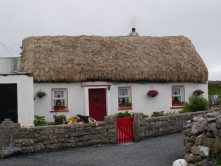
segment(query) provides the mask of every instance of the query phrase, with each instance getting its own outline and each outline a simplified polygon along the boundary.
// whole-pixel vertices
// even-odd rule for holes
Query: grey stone
[[[195,138],[195,145],[205,145],[206,142],[206,138],[205,134],[202,134],[200,135]]]
[[[215,136],[212,131],[207,131],[206,133],[207,137],[211,138],[215,138]]]
[[[203,117],[200,117],[196,116],[191,119],[195,122],[199,122],[199,120]]]
[[[216,112],[210,112],[205,115],[207,118],[214,118],[215,117],[220,113]]]
[[[194,164],[190,164],[187,166],[206,166],[207,162],[207,160],[205,159],[203,160],[198,162]]]
[[[206,119],[208,123],[215,122],[216,120],[216,118],[206,118]]]
[[[189,120],[185,123],[190,124],[191,124],[191,120]]]
[[[116,115],[110,115],[105,117],[105,122],[109,123],[114,124],[116,120]]]
[[[191,152],[191,149],[194,144],[192,143],[194,142],[187,142],[186,144],[185,142],[184,149],[185,153],[187,153]]]
[[[173,163],[173,166],[188,166],[187,162],[183,159],[177,159],[179,160],[175,160]]]
[[[189,123],[185,125],[185,127],[186,129],[191,127],[192,125]]]
[[[195,163],[202,160],[204,158],[202,156],[196,155],[192,153],[187,153],[189,154],[186,154],[184,158],[185,158],[185,160],[189,163]]]
[[[221,138],[221,129],[217,131],[217,136]]]
[[[207,129],[206,127],[207,131],[213,132],[212,133],[215,137],[217,134],[217,132],[216,123],[210,123],[207,125]]]
[[[205,146],[200,145],[198,146],[194,146],[191,148],[191,152],[194,154],[204,157],[208,157],[209,153],[209,148]]]
[[[191,129],[187,129],[182,132],[184,133],[186,137],[190,137],[192,134]]]
[[[217,129],[221,129],[221,118],[220,118],[216,120],[216,125]]]
[[[200,120],[202,121],[195,122],[192,126],[192,128],[191,133],[197,135],[198,135],[205,131],[206,127],[206,123],[205,120]]]

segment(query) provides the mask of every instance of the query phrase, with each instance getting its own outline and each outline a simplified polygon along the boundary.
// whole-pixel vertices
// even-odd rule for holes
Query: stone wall
[[[3,121],[0,125],[0,157],[4,157],[10,155],[14,153],[26,153],[42,151],[54,150],[64,148],[84,146],[99,144],[112,144],[117,143],[116,116],[108,116],[103,123],[100,123],[96,125],[82,124],[84,125],[62,125],[39,127],[23,127],[8,120]],[[148,137],[158,136],[180,132],[183,130],[186,124],[187,120],[191,120],[193,116],[200,115],[202,116],[208,112],[203,110],[202,112],[190,113],[167,116],[164,117],[150,118],[145,119],[142,113],[134,113],[134,136],[135,142]]]
[[[188,121],[184,131],[186,137],[184,142],[185,150],[185,158],[189,165],[206,165],[207,162],[211,162],[208,160],[212,160],[210,152],[216,148],[221,148],[221,111],[220,109],[213,112],[208,112],[207,114],[203,115],[197,116]]]
[[[184,128],[186,124],[187,120],[193,119],[192,118],[193,116],[200,115],[207,113],[207,111],[199,111],[201,112],[188,113],[175,115],[158,117],[148,118],[144,119],[142,114],[135,114],[134,116],[135,122],[134,124],[135,128],[134,133],[135,131],[135,140],[137,141],[143,139],[147,137],[152,137],[170,134],[181,132]]]
[[[22,127],[18,124],[13,123],[12,121],[8,120],[3,121],[0,125],[0,157],[4,157],[10,155],[14,153],[23,153],[43,151],[53,150],[57,149],[75,147],[92,145],[97,144],[103,144],[116,143],[115,122],[115,117],[106,117],[105,122],[94,125],[96,124],[68,125],[46,126],[44,127]]]

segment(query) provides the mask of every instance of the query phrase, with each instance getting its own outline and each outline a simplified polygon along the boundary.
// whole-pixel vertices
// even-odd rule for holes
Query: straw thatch
[[[33,73],[34,79],[37,82],[69,82],[90,81],[94,80],[101,81],[145,82],[152,82],[156,81],[163,82],[206,82],[208,77],[208,72],[204,63],[189,39],[183,36],[153,37],[143,37],[139,36],[133,37],[129,36],[113,37],[83,36],[56,36],[52,37],[48,36],[42,37],[31,37],[24,39],[22,45],[23,51],[22,62],[20,71]]]

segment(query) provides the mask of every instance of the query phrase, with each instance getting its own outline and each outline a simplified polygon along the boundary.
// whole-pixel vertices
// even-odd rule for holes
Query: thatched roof
[[[24,39],[22,45],[23,53],[20,71],[33,73],[34,80],[37,82],[68,82],[91,81],[95,80],[100,81],[112,81],[135,82],[152,82],[156,81],[163,82],[205,82],[208,78],[208,72],[204,63],[189,39],[183,36],[154,37],[134,36],[107,37],[91,36],[46,36],[42,37],[31,37]]]

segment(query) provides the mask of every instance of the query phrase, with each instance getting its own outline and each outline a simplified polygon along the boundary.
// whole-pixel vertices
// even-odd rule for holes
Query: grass
[[[208,85],[209,95],[216,95],[221,94],[221,81],[209,81]]]

